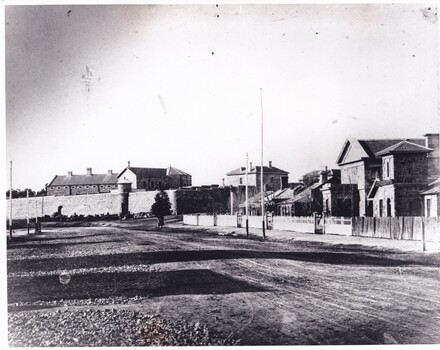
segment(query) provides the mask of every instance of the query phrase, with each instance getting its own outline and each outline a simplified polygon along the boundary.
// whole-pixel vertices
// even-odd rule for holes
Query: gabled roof
[[[376,194],[379,187],[379,179],[375,179],[371,188],[367,195],[367,200],[373,200]]]
[[[168,176],[179,175],[188,175],[186,176],[190,175],[174,167],[169,166],[171,167],[165,168],[150,168],[132,167],[128,167],[124,169],[120,174],[119,172],[118,178],[127,170],[128,170],[132,171],[135,175],[141,178],[159,178]]]
[[[403,140],[391,146],[390,146],[383,150],[376,153],[377,156],[381,156],[389,154],[400,153],[428,153],[433,151],[433,149],[405,140]]]
[[[187,176],[190,175],[174,167],[170,166],[166,169],[166,175],[170,176],[175,175],[185,175]]]
[[[288,172],[278,168],[274,167],[263,166],[263,174],[272,174],[283,175],[287,175],[290,173]],[[226,174],[227,176],[238,175],[243,175],[247,172],[245,167],[241,167],[227,173]],[[255,166],[250,169],[249,168],[248,174],[256,174],[254,173],[260,174],[261,170],[261,166]]]
[[[87,185],[104,185],[117,184],[118,180],[116,174],[93,174],[91,175],[56,175],[48,186],[66,186]]]
[[[345,142],[341,151],[337,159],[337,165],[358,161],[367,158],[371,158],[373,159],[381,156],[380,152],[404,141],[413,144],[424,147],[425,143],[425,139],[422,138],[418,139],[372,139],[368,140],[352,138],[348,138]]]
[[[127,167],[118,175],[118,179],[125,171],[129,170],[135,174],[137,176],[141,178],[156,178],[165,177],[166,175],[167,169],[165,168],[149,168],[131,167]]]

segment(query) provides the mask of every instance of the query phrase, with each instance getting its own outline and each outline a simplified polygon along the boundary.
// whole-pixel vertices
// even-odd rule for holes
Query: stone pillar
[[[129,194],[131,191],[131,187],[132,183],[128,180],[126,179],[122,179],[118,181],[118,189],[120,201],[120,216],[125,215],[129,213]]]

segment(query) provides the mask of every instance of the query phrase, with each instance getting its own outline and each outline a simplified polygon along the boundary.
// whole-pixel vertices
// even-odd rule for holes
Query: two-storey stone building
[[[106,193],[117,188],[117,174],[113,173],[112,170],[108,170],[107,174],[92,174],[92,168],[87,168],[87,173],[85,174],[74,175],[72,171],[68,171],[67,175],[56,175],[50,183],[46,186],[47,196],[59,196],[88,194],[101,193]]]
[[[171,189],[190,186],[192,185],[192,179],[191,175],[171,166],[167,168],[153,168],[131,167],[129,162],[128,165],[125,169],[121,171],[117,177],[119,179],[125,179],[132,182],[132,189],[143,189],[148,190],[167,189]]]
[[[263,166],[263,184],[265,191],[275,191],[289,187],[288,186],[288,172],[273,166],[270,160],[268,166]],[[246,167],[241,167],[227,173],[226,176],[225,186],[242,187],[246,186]],[[254,166],[250,162],[247,179],[248,186],[254,188],[256,193],[261,192],[261,166]]]
[[[334,198],[341,197],[351,201],[357,201],[358,204],[350,214],[354,216],[413,216],[422,215],[422,203],[420,194],[431,180],[439,176],[439,134],[426,134],[425,138],[411,139],[401,139],[361,140],[350,138],[346,140],[337,161],[341,169],[341,184],[330,184],[322,187],[324,202],[335,203]],[[337,206],[329,210],[330,215],[334,215]]]

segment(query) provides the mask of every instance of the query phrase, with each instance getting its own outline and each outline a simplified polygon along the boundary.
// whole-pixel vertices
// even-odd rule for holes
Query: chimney
[[[129,169],[130,165],[130,161],[128,161],[128,164],[127,166]]]
[[[68,176],[72,176],[73,174],[73,172],[72,171],[68,171]]]
[[[87,175],[92,175],[92,168],[87,168]]]
[[[328,177],[328,171],[326,170],[320,172],[320,176],[319,183],[322,184],[327,181]]]
[[[269,168],[272,168],[272,161],[269,161]]]
[[[222,187],[226,186],[225,185],[225,180],[226,179],[222,178]]]
[[[113,174],[112,170],[108,170],[108,175],[113,175]]]
[[[249,170],[251,171],[253,167],[252,162],[250,162],[249,165]]]

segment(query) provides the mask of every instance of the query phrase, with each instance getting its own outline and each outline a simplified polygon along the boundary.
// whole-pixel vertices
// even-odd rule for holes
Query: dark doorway
[[[387,212],[386,213],[388,217],[391,217],[391,199],[388,198],[386,204],[387,208]]]

